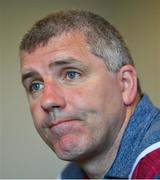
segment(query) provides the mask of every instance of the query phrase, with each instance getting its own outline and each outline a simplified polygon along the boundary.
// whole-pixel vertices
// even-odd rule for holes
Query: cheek
[[[119,88],[118,83],[115,81],[103,84],[99,79],[98,83],[94,84],[91,85],[93,86],[89,86],[84,89],[78,89],[77,91],[77,95],[76,93],[74,97],[72,93],[72,99],[74,102],[72,103],[76,103],[75,106],[76,108],[76,105],[82,108],[87,111],[94,113],[94,116],[92,113],[92,119],[93,117],[95,123],[97,123],[97,126],[102,126],[107,124],[109,125],[110,123],[111,125],[114,118],[116,122],[117,117],[121,111],[121,109],[123,106],[123,102],[121,92]]]
[[[30,109],[33,119],[35,126],[37,127],[41,126],[42,122],[42,121],[44,118],[44,114],[39,103],[40,102],[35,102],[33,103],[34,102],[30,103]]]
[[[77,105],[84,107],[86,106],[87,107],[92,104],[96,104],[97,103],[93,100],[97,97],[97,99],[99,99],[98,97],[100,96],[98,91],[98,94],[96,90],[94,87],[90,86],[85,85],[85,87],[82,87],[82,86],[78,88],[72,89],[71,89],[65,94],[66,100],[69,105],[73,105],[74,107],[74,105],[79,106]]]
[[[33,119],[37,119],[38,112],[36,111],[38,111],[38,107],[39,107],[37,103],[31,103],[30,101],[30,109]]]

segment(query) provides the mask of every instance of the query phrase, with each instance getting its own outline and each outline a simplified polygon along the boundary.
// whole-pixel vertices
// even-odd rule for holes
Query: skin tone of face
[[[136,73],[134,67],[129,65],[125,66],[117,73],[113,73],[108,71],[103,60],[91,53],[85,41],[83,34],[76,32],[71,33],[50,39],[47,45],[37,47],[32,53],[23,52],[21,55],[21,62],[22,80],[28,96],[31,111],[34,121],[35,126],[40,135],[44,140],[57,155],[61,159],[69,161],[74,161],[80,164],[90,177],[94,178],[96,177],[101,178],[110,167],[116,155],[121,137],[136,103]],[[97,168],[97,161],[99,169]]]

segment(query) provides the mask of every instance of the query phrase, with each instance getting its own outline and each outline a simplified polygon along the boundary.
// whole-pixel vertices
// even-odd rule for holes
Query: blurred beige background
[[[158,106],[160,106],[160,51],[160,0],[26,0],[0,0],[0,178],[55,178],[59,172],[63,167],[65,163],[57,159],[53,152],[50,150],[40,138],[33,126],[32,121],[24,91],[20,83],[19,63],[18,52],[18,47],[22,36],[36,20],[55,10],[75,8],[90,10],[103,16],[116,26],[124,37],[129,47],[136,64],[143,90],[149,94],[154,103]]]

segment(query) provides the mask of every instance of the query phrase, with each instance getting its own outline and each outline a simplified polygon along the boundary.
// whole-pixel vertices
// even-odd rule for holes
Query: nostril
[[[53,111],[55,109],[63,109],[66,105],[65,99],[63,97],[59,97],[57,96],[56,98],[52,96],[43,96],[41,100],[41,106],[44,111],[49,112]]]
[[[44,111],[51,112],[55,109],[60,109],[61,107],[62,106],[52,103],[46,103],[48,102],[44,103],[40,106],[42,107]]]

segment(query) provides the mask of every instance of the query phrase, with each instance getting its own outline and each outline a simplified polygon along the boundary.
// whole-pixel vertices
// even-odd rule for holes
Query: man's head
[[[24,37],[21,43],[20,50],[22,51],[26,51],[30,52],[34,51],[37,46],[44,46],[50,39],[50,38],[59,36],[64,33],[68,33],[74,31],[79,31],[83,33],[85,37],[86,42],[88,45],[90,50],[93,54],[102,58],[105,62],[107,66],[110,71],[115,72],[119,70],[123,65],[129,64],[133,65],[133,61],[129,51],[126,45],[118,31],[108,22],[103,18],[97,15],[90,12],[85,11],[81,11],[71,10],[73,11],[59,12],[49,15],[43,19],[37,22],[32,28]]]
[[[129,118],[135,106],[135,100],[137,96],[137,77],[131,56],[120,35],[115,28],[102,18],[89,12],[79,11],[68,11],[52,14],[37,22],[32,28],[24,37],[21,43],[20,48],[22,79],[28,95],[31,110],[35,125],[39,133],[44,140],[61,159],[72,160],[79,162],[85,161],[101,154],[106,154],[115,142],[120,133],[123,126]]]

